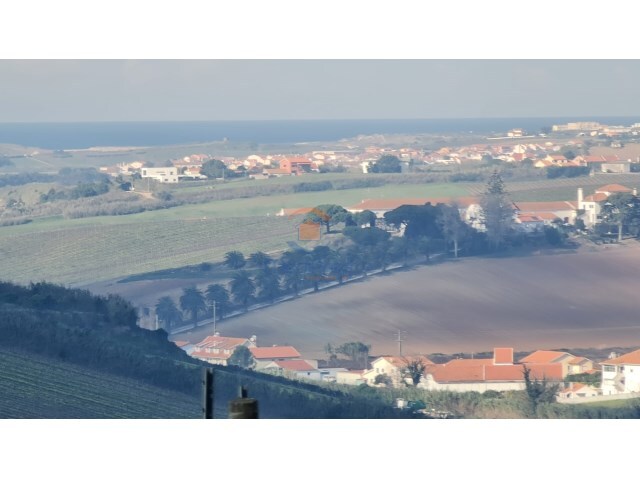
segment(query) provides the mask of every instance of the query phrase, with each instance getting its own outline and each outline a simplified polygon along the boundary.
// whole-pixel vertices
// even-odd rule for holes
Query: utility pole
[[[214,299],[213,304],[213,323],[214,329],[213,327],[214,334],[215,336],[216,332],[216,302]]]
[[[402,356],[402,343],[404,340],[404,335],[408,332],[404,331],[401,331],[399,328],[398,331],[396,335],[396,340],[398,344],[398,354],[401,358]]]
[[[213,388],[214,374],[213,368],[209,367],[202,368],[202,414],[204,419],[214,419],[214,405]]]

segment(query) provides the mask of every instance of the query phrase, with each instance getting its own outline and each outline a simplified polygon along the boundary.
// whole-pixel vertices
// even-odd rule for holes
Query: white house
[[[223,337],[216,333],[215,335],[209,336],[197,344],[190,354],[193,357],[209,363],[221,365],[227,365],[227,361],[231,356],[236,348],[240,346],[251,348],[256,346],[256,337],[252,336],[251,338]]]
[[[631,393],[640,392],[640,349],[627,354],[601,362],[602,368],[602,382],[601,387],[603,395],[611,395],[623,393]]]
[[[405,378],[405,370],[410,362],[417,361],[422,361],[425,366],[433,365],[433,362],[427,357],[423,355],[415,356],[381,356],[371,362],[371,369],[362,373],[362,377],[368,385],[374,385],[377,375],[387,375],[391,380],[394,387],[404,386],[410,379]]]
[[[178,173],[178,167],[173,167],[151,168],[145,167],[141,169],[141,178],[150,178],[157,181],[164,183],[177,183],[179,178]]]
[[[600,203],[606,200],[611,195],[615,193],[632,193],[635,195],[637,191],[618,184],[609,184],[597,189],[594,194],[584,197],[582,188],[578,188],[578,208],[585,211],[582,217],[586,227],[590,228],[596,224],[601,211],[601,207]]]
[[[582,383],[571,383],[570,386],[563,389],[558,392],[557,396],[559,401],[581,398],[595,397],[600,395],[600,391],[596,388]]]

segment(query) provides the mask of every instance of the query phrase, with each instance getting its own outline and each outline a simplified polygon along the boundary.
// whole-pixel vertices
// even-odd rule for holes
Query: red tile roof
[[[191,354],[192,357],[206,359],[226,360],[231,356],[230,352],[229,354],[221,353],[223,352],[217,353],[210,353],[203,351],[193,351]]]
[[[610,359],[600,362],[600,364],[607,365],[616,365],[627,364],[640,365],[640,349],[620,356],[614,359]]]
[[[531,213],[536,212],[547,212],[562,211],[571,210],[575,209],[573,205],[569,202],[565,201],[552,201],[550,202],[515,202],[516,208],[521,212]]]
[[[518,215],[517,220],[521,223],[538,223],[543,222],[543,219],[539,217],[532,215]]]
[[[282,360],[280,361],[275,361],[274,363],[285,370],[296,371],[311,371],[317,369],[304,360]]]
[[[590,195],[584,198],[584,201],[591,202],[600,202],[606,200],[609,196],[605,193],[599,192],[592,195]]]
[[[560,361],[563,357],[567,356],[574,357],[570,354],[565,352],[539,350],[527,356],[520,360],[520,363],[532,363],[545,364]]]
[[[542,220],[552,221],[556,219],[557,219],[561,218],[551,212],[529,212],[529,215],[536,217],[537,217]]]
[[[524,370],[523,365],[470,365],[466,366],[450,365],[449,363],[442,365],[433,365],[428,367],[427,372],[432,375],[435,381],[439,383],[446,383],[455,382],[464,383],[517,381],[518,382],[524,381]],[[542,380],[557,381],[562,380],[562,364],[547,364],[541,365],[537,364],[535,365],[528,365],[531,379]]]
[[[185,341],[175,341],[174,344],[179,347],[183,347],[189,344],[189,342]]]
[[[480,366],[487,365],[491,365],[495,362],[493,358],[488,358],[486,359],[454,359],[449,361],[446,365],[450,366],[459,367]]]
[[[235,348],[238,346],[243,344],[248,341],[248,339],[242,338],[228,337],[224,337],[212,335],[207,337],[196,345],[196,350],[207,348],[215,348],[225,350],[225,349],[230,350]]]
[[[569,393],[576,392],[586,386],[586,384],[580,383],[574,383],[568,387],[563,389],[560,393]]]
[[[283,216],[290,216],[305,215],[310,212],[314,210],[314,208],[312,207],[304,207],[302,208],[283,208],[278,214],[278,215]]]
[[[619,184],[610,184],[599,188],[596,191],[596,193],[604,192],[609,193],[628,192],[632,192],[632,189]]]
[[[569,364],[575,365],[579,365],[586,362],[590,361],[590,360],[584,357],[575,357],[569,361]]]
[[[282,358],[296,358],[301,356],[299,352],[295,348],[291,346],[276,346],[272,347],[257,347],[249,348],[250,351],[257,360],[275,359]]]

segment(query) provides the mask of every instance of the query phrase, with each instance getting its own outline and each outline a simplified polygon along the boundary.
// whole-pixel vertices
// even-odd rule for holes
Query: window
[[[604,367],[604,371],[607,372],[614,372],[616,371],[616,367],[615,366],[605,365]]]

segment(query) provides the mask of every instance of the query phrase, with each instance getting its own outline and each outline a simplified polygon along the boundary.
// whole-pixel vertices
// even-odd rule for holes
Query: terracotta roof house
[[[521,390],[525,389],[524,372],[524,364],[513,363],[513,348],[494,348],[494,358],[488,359],[457,359],[444,364],[437,364],[429,365],[424,379],[419,386],[428,390],[445,390],[462,392],[469,391],[483,392],[490,390],[500,391],[515,390]],[[532,379],[560,382],[562,378],[562,364],[533,364],[528,366]]]
[[[640,349],[599,363],[602,367],[602,381],[601,386],[603,395],[610,395],[624,393],[640,393]]]
[[[594,387],[581,383],[571,383],[570,386],[563,389],[558,392],[558,401],[569,400],[573,399],[594,397],[600,395],[600,390]]]
[[[248,348],[256,361],[256,369],[261,369],[270,363],[274,361],[299,360],[301,359],[301,355],[294,347],[290,346],[254,347]]]
[[[422,362],[426,366],[434,364],[427,356],[421,355],[414,355],[412,356],[382,356],[377,358],[371,362],[371,369],[365,371],[362,375],[368,385],[375,385],[375,378],[379,375],[385,375],[389,377],[395,387],[406,385],[411,380],[407,378],[404,371],[409,363],[416,361]]]
[[[319,370],[308,361],[301,359],[295,359],[293,360],[280,360],[270,361],[262,364],[258,369],[263,372],[277,375],[281,375],[290,378],[312,378],[319,381]],[[313,375],[317,373],[318,375]]]
[[[525,364],[558,364],[562,365],[562,374],[563,378],[570,373],[570,370],[576,370],[576,368],[570,368],[570,366],[577,357],[567,352],[556,351],[538,350],[528,355],[520,360],[520,363]]]
[[[624,186],[619,184],[609,184],[604,186],[597,189],[595,193],[606,193],[610,194],[617,193],[631,193],[633,189]]]
[[[248,348],[255,347],[256,343],[256,337],[254,336],[249,339],[232,337],[223,337],[216,334],[208,337],[196,344],[194,350],[189,354],[193,357],[213,364],[227,365],[227,361],[231,356],[236,348],[242,345]]]
[[[585,357],[575,357],[568,362],[568,374],[594,373],[594,369],[597,365],[591,360]]]
[[[385,199],[369,199],[363,200],[359,203],[346,208],[350,213],[357,213],[365,210],[369,210],[376,214],[379,218],[383,217],[385,213],[403,205],[424,205],[428,203],[435,205],[439,203],[447,204],[456,203],[461,210],[465,210],[470,206],[479,202],[475,197],[455,197],[425,198],[407,198]]]

